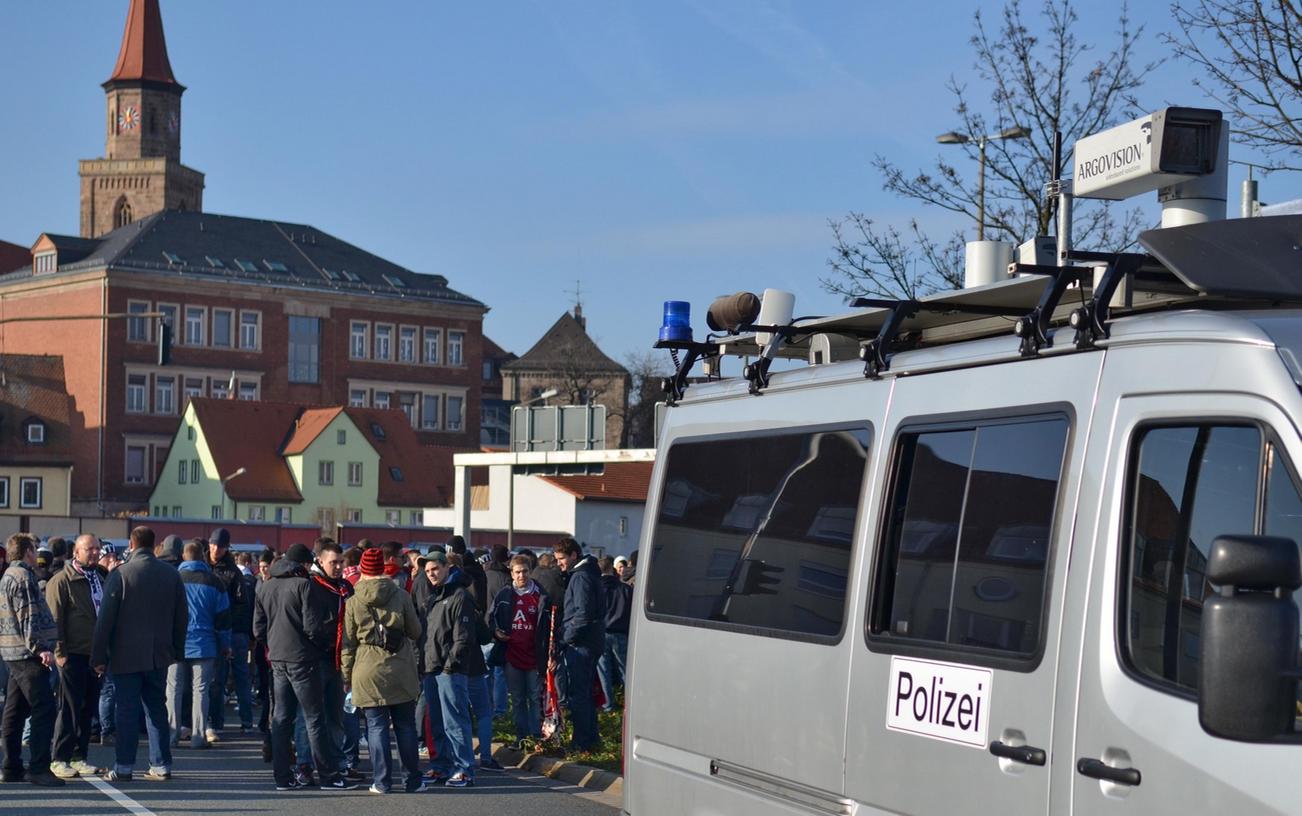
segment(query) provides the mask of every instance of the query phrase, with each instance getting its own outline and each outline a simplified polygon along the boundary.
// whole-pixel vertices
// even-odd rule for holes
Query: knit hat
[[[360,563],[360,570],[362,575],[367,576],[376,576],[383,575],[385,566],[383,554],[378,548],[371,548],[363,551]]]
[[[285,558],[289,561],[307,565],[312,563],[314,559],[311,550],[301,543],[296,543],[289,548],[285,554]]]
[[[227,529],[223,528],[216,528],[211,534],[209,539],[210,543],[224,548],[228,548],[230,543],[230,535]]]

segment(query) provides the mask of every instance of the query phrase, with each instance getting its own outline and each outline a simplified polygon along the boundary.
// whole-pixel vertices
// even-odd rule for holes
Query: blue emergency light
[[[690,303],[685,301],[671,301],[664,301],[663,323],[659,333],[659,341],[684,342],[690,342],[692,338],[692,331],[690,323]]]

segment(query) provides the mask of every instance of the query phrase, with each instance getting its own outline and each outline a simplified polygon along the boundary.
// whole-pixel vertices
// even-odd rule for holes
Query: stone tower
[[[106,92],[106,158],[81,160],[80,236],[92,239],[160,210],[202,210],[203,174],[180,163],[181,98],[185,88],[176,81],[169,63],[158,0],[131,0],[119,55],[112,76],[103,85]]]

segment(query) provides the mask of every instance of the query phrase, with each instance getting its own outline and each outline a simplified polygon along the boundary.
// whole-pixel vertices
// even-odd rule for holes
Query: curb
[[[493,756],[506,767],[521,770],[527,770],[548,778],[558,780],[582,788],[604,792],[617,796],[622,796],[623,777],[613,772],[594,768],[538,754],[527,754],[503,744],[494,744]]]

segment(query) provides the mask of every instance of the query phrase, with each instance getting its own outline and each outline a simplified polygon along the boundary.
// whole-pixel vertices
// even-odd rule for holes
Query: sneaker
[[[61,778],[48,771],[43,773],[29,774],[28,781],[34,785],[44,787],[58,787],[65,786],[66,782]]]
[[[423,780],[416,789],[407,789],[406,792],[409,793],[425,793],[430,789]]]
[[[303,787],[315,787],[315,777],[310,767],[298,766],[291,770],[298,784]]]
[[[319,786],[319,790],[336,791],[354,790],[359,787],[359,783],[340,776],[328,782],[324,782]]]
[[[50,762],[49,770],[53,775],[61,779],[72,779],[79,777],[79,772],[68,763],[59,761]]]
[[[381,788],[377,784],[372,784],[368,789],[370,793],[375,794],[384,795],[388,793],[388,791]]]
[[[167,781],[172,778],[172,774],[170,768],[163,766],[150,766],[149,770],[145,774],[146,777],[155,781]]]
[[[176,738],[182,741],[189,740],[191,737],[191,729],[188,727],[181,727],[177,733]]]
[[[112,769],[100,777],[105,781],[113,783],[131,783],[133,778],[131,773],[121,773],[114,769]]]
[[[444,785],[448,787],[459,788],[469,787],[473,786],[474,782],[473,778],[463,773],[456,773],[445,781]]]
[[[104,773],[106,769],[97,767],[83,760],[75,760],[68,764],[82,776],[95,776]]]
[[[352,781],[362,781],[367,777],[355,767],[348,767],[341,773],[344,777]]]
[[[481,759],[479,763],[479,767],[481,770],[494,772],[504,772],[505,768],[497,761],[491,757],[487,759]]]
[[[418,750],[418,754],[419,758],[424,759],[429,759],[429,750],[427,746],[421,746]]]
[[[423,773],[423,779],[433,784],[441,784],[447,780],[447,774],[438,770],[430,769]]]
[[[218,743],[222,740],[216,730],[210,728],[205,730],[204,735],[208,743]]]
[[[291,777],[287,783],[276,783],[276,790],[281,792],[298,790],[304,787],[296,778]]]

